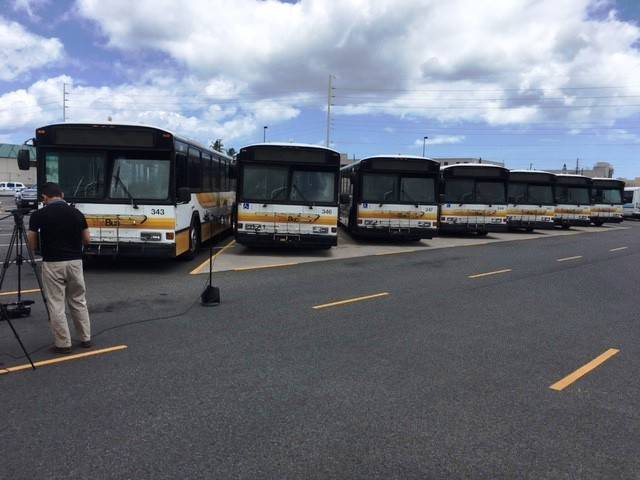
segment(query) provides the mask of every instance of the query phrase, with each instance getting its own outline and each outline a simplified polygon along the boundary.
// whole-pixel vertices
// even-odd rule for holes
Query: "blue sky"
[[[371,3],[360,0],[286,2],[247,0],[182,0],[179,10],[171,0],[1,0],[0,21],[0,142],[20,142],[32,135],[34,127],[62,120],[62,84],[68,85],[68,120],[148,123],[168,128],[207,143],[221,137],[226,147],[236,147],[262,140],[264,125],[270,141],[324,143],[326,137],[328,78],[333,74],[331,138],[333,148],[356,157],[388,153],[421,154],[425,135],[428,157],[478,157],[502,161],[512,168],[561,168],[563,164],[612,162],[618,176],[640,177],[640,49],[640,2],[607,0],[495,1],[491,9],[477,0],[379,0]]]

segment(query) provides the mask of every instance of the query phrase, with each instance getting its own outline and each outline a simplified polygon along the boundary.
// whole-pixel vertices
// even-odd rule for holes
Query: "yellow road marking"
[[[361,301],[372,299],[389,295],[389,292],[384,292],[375,294],[359,297],[343,300],[325,304],[313,306],[312,309],[321,309],[336,306],[348,304]]]
[[[66,362],[89,357],[122,350],[127,349],[128,345],[119,345],[112,347],[90,351],[83,353],[58,357],[51,359],[42,361],[34,362],[35,367],[39,367],[53,365]],[[32,369],[30,364],[24,364],[22,365],[5,368],[0,368],[0,375]]]
[[[272,268],[280,267],[284,267],[289,266],[296,265],[300,262],[290,262],[292,263],[273,264],[260,266],[244,267],[236,268],[232,270],[235,271],[245,271],[256,270]]]
[[[614,252],[624,250],[628,248],[629,247],[626,246],[622,247],[614,248],[609,250],[610,252]]]
[[[493,275],[505,273],[510,272],[513,270],[511,269],[504,269],[500,270],[484,273],[470,275],[467,277],[471,279],[478,278]]]
[[[219,251],[210,257],[213,261],[227,249],[234,245],[235,245],[236,241],[232,239],[232,241],[219,250]],[[209,257],[208,259],[201,263],[200,265],[190,272],[190,274],[196,274],[201,273],[200,270],[206,267],[208,267],[210,261]]]
[[[375,256],[382,256],[389,255],[406,253],[410,253],[418,251],[419,250],[414,249],[411,249],[407,250],[402,250],[390,252],[386,252],[380,253],[375,254]]]
[[[22,290],[21,293],[22,294],[36,293],[41,291],[39,288],[37,289],[32,289]],[[16,291],[12,291],[10,292],[0,292],[0,296],[4,296],[17,295],[18,292]]]
[[[561,391],[603,363],[610,358],[619,353],[619,350],[611,348],[591,361],[549,387],[551,390]]]
[[[558,262],[562,262],[567,261],[579,259],[584,257],[580,256],[573,256],[571,257],[567,257],[555,260]]]

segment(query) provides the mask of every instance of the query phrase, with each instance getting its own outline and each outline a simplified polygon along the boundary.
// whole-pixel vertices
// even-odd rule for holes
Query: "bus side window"
[[[180,154],[176,153],[176,164],[175,169],[176,185],[176,189],[188,187],[188,171],[187,158],[184,154]]]
[[[213,158],[212,169],[212,179],[213,183],[212,185],[213,191],[218,192],[222,191],[221,186],[221,169],[220,165],[221,161],[219,157],[214,154]]]
[[[228,191],[228,165],[226,160],[224,159],[220,159],[220,191]]]
[[[202,192],[209,192],[213,191],[212,186],[213,181],[214,173],[212,169],[212,160],[210,154],[203,153],[202,156],[203,169],[202,182]]]
[[[201,187],[201,181],[202,173],[200,157],[200,153],[197,149],[189,147],[188,157],[189,155],[188,167],[188,171],[189,187],[194,191],[200,191]]]

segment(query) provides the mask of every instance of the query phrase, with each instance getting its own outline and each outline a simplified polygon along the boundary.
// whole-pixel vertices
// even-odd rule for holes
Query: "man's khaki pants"
[[[72,261],[48,262],[42,262],[42,273],[44,290],[47,298],[48,308],[51,319],[51,327],[54,338],[54,342],[57,347],[70,347],[72,342],[65,312],[65,304],[68,309],[75,326],[76,331],[82,341],[89,341],[91,337],[89,315],[86,302],[82,260],[70,260]]]

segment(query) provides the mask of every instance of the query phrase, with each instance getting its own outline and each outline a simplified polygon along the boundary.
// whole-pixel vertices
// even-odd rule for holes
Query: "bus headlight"
[[[325,234],[329,232],[329,231],[328,227],[324,227],[314,226],[312,228],[312,233]]]
[[[141,232],[140,236],[141,240],[146,241],[161,241],[161,237],[162,237],[161,233],[157,232]]]

